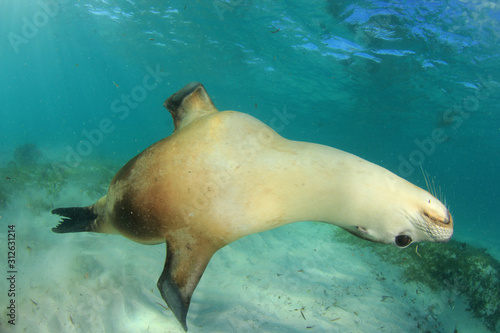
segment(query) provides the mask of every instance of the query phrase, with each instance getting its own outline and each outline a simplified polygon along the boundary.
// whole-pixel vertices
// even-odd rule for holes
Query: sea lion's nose
[[[444,220],[443,221],[444,224],[449,224],[447,225],[453,226],[453,220],[449,211],[447,211],[447,214]]]

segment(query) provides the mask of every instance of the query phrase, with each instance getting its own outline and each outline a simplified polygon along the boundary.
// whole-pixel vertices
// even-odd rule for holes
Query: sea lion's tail
[[[51,230],[56,233],[62,233],[85,232],[90,232],[94,231],[93,228],[94,221],[96,220],[97,216],[93,211],[92,206],[87,207],[81,207],[59,208],[52,210],[52,214],[56,214],[63,217],[59,224],[55,227]]]

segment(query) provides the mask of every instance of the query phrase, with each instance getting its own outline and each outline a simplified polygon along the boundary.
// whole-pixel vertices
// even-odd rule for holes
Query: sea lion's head
[[[413,208],[401,214],[401,217],[393,217],[399,220],[386,242],[394,244],[398,247],[404,248],[414,242],[448,242],[453,233],[453,221],[450,213],[443,203],[429,193],[422,190],[424,193],[423,198],[416,200],[412,206]]]
[[[376,194],[376,199],[365,203],[363,209],[365,214],[362,219],[357,219],[358,223],[342,227],[351,233],[363,239],[375,242],[395,245],[400,248],[404,248],[415,242],[448,242],[453,233],[453,222],[450,212],[442,202],[428,192],[403,180],[391,188],[387,188]]]
[[[410,227],[410,235],[407,235],[403,232],[400,236],[396,236],[395,243],[398,247],[405,247],[414,241],[448,242],[452,236],[453,232],[453,220],[449,211],[444,204],[429,193],[426,192],[424,199],[417,203],[418,209],[412,212],[407,216]],[[412,239],[408,242],[407,238]]]

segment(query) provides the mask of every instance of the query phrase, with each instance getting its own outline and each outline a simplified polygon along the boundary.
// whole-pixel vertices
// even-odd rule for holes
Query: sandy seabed
[[[369,249],[336,240],[335,227],[324,224],[303,222],[246,237],[220,250],[212,259],[193,296],[187,320],[189,332],[455,332],[489,332],[479,319],[473,317],[464,298],[449,291],[432,292],[423,284],[405,282],[401,278],[401,267],[385,262]],[[162,271],[165,258],[165,245],[148,246],[135,243],[121,236],[85,233],[69,234],[56,234],[51,231],[59,219],[48,211],[34,212],[27,203],[30,198],[22,196],[14,199],[1,214],[0,244],[7,243],[7,225],[16,225],[16,326],[8,323],[7,268],[3,270],[0,286],[2,305],[0,332],[163,332],[183,332],[182,328],[165,304],[156,287],[157,280]],[[67,191],[57,206],[88,205],[91,199],[78,196],[79,190]],[[7,267],[7,251],[2,244],[1,262],[3,267]]]

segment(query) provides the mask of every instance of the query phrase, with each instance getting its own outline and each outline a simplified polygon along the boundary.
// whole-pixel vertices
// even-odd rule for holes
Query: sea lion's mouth
[[[426,233],[436,242],[447,242],[451,237],[453,233],[453,220],[448,210],[443,214],[436,211],[432,211],[422,210],[421,215],[423,219],[416,223],[415,226]]]

